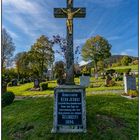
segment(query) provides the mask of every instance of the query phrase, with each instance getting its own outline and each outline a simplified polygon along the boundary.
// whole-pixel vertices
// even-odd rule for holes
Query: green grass
[[[8,87],[8,89],[6,90],[14,92],[15,95],[20,96],[24,96],[37,95],[41,95],[50,94],[54,93],[54,88],[57,86],[56,81],[50,81],[48,84],[48,89],[44,91],[30,91],[31,88],[33,88],[33,83],[29,83],[23,84],[19,86]]]
[[[48,89],[44,91],[30,91],[31,88],[33,88],[33,83],[29,83],[18,86],[10,87],[8,87],[8,91],[12,91],[17,96],[28,96],[41,95],[52,94],[54,93],[54,89],[57,85],[56,81],[49,81],[48,84]],[[117,84],[115,86],[109,87],[104,86],[105,82],[105,79],[101,79],[100,76],[97,81],[94,77],[91,77],[90,80],[90,86],[87,88],[86,89],[87,92],[98,91],[113,90],[122,90],[124,89],[123,82],[124,81],[118,81],[114,82]],[[75,78],[75,82],[78,86],[80,84],[80,80],[79,78]],[[138,87],[138,78],[136,78],[136,83]],[[91,86],[92,84],[92,88]]]
[[[111,69],[122,69],[131,68],[131,70],[137,70],[138,72],[138,65],[132,65],[130,66],[123,66],[115,67],[111,67]],[[110,68],[109,67],[109,69],[110,69]]]
[[[54,92],[54,88],[58,85],[54,82],[49,82],[48,85],[49,88],[47,90],[43,91],[31,91],[29,90],[33,87],[33,83],[29,83],[21,85],[20,86],[8,87],[8,91],[12,91],[16,96],[29,96],[40,95],[53,94]],[[89,92],[96,91],[111,90],[119,90],[123,89],[123,86],[119,86],[117,85],[112,87],[108,87],[102,86],[104,87],[99,87],[89,88],[91,87],[86,88],[86,91]],[[98,84],[101,85],[101,81],[100,84],[98,83],[100,82],[95,82],[97,83],[92,83],[93,85],[96,84],[96,85]]]
[[[14,101],[14,103],[9,106],[2,108],[2,139],[5,140],[138,140],[138,99],[130,100],[114,94],[110,94],[94,95],[88,94],[86,98],[87,102],[86,104],[87,112],[87,134],[51,134],[51,130],[53,125],[53,98],[49,97],[45,98],[31,98],[23,100]]]

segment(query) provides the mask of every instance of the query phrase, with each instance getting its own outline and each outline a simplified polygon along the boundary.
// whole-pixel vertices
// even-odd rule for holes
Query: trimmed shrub
[[[90,88],[93,88],[95,86],[92,84],[90,84]]]
[[[15,97],[14,93],[12,92],[6,92],[2,94],[2,107],[4,107],[11,104],[13,101]]]
[[[123,76],[119,76],[115,78],[115,81],[123,81]]]
[[[8,87],[12,87],[12,82],[9,82],[8,85]]]
[[[131,70],[131,68],[126,68],[124,69],[116,69],[116,72],[121,73],[129,73]]]
[[[19,84],[24,84],[24,82],[22,78],[19,82]]]
[[[48,88],[48,83],[41,83],[40,86],[42,91],[45,90],[49,89]]]
[[[77,78],[83,75],[81,74],[83,73],[76,73],[75,76],[75,78]]]
[[[114,69],[110,69],[106,71],[106,74],[111,74],[112,76],[114,72],[115,74],[115,70]]]

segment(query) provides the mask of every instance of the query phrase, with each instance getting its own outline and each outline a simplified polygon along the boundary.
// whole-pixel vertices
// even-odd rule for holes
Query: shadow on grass
[[[138,100],[129,100],[121,97],[117,95],[94,95],[88,96],[86,98],[87,122],[87,134],[51,134],[51,130],[53,126],[53,98],[49,97],[45,98],[29,99],[18,101],[16,101],[11,105],[3,109],[2,125],[3,139],[8,140],[12,138],[15,139],[32,139],[36,140],[40,139],[45,140],[43,139],[52,140],[96,140],[129,140],[138,139]]]
[[[54,91],[55,87],[48,87],[47,90],[49,90]]]

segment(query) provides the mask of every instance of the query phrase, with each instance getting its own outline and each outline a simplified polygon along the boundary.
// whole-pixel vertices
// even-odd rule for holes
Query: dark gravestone
[[[111,75],[109,74],[108,74],[105,81],[105,85],[109,85],[111,83],[112,79]]]
[[[40,80],[36,79],[34,81],[34,88],[39,88],[40,86],[39,85],[39,81]]]
[[[54,119],[52,132],[54,133],[58,132],[59,133],[66,133],[70,132],[71,133],[82,132],[86,132],[86,110],[85,93],[85,88],[81,86],[72,85],[74,86],[67,85],[69,86],[63,85],[58,87],[55,90],[55,98],[54,115]]]
[[[12,82],[12,86],[17,86],[17,82],[18,84],[17,79],[13,79],[11,82]]]

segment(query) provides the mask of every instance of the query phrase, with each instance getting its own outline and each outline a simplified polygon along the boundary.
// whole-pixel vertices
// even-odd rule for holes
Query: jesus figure
[[[69,34],[72,34],[72,23],[73,25],[72,20],[73,18],[76,13],[80,11],[80,8],[74,12],[72,12],[70,8],[65,11],[64,9],[61,9],[63,12],[67,14],[67,20],[66,24],[67,22],[67,26],[68,28]]]

